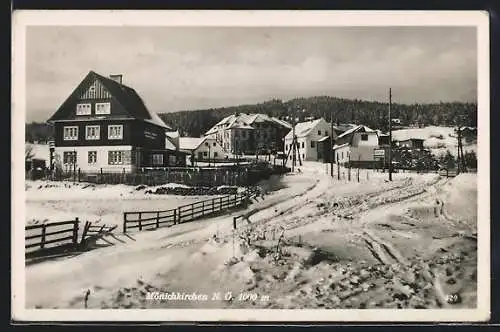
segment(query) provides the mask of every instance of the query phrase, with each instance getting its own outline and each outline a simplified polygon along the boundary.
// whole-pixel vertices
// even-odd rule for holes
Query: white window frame
[[[100,138],[100,126],[98,125],[87,125],[85,128],[85,136],[86,140],[99,140]],[[94,133],[94,135],[90,136],[89,133],[91,130],[92,129],[96,129]]]
[[[77,159],[77,155],[76,151],[64,151],[63,154],[63,164],[66,165],[72,165],[76,164]],[[69,162],[67,160],[67,158],[64,157],[69,155],[70,156],[68,159],[71,159]]]
[[[88,164],[96,164],[97,162],[97,151],[88,151],[87,160],[88,160]],[[92,158],[90,157],[93,156]]]
[[[66,141],[73,141],[78,140],[78,126],[64,126],[63,129],[63,140]],[[67,131],[68,132],[74,134],[72,135],[68,135]]]
[[[78,103],[76,106],[76,115],[91,115],[91,104],[89,103]]]
[[[163,165],[164,163],[164,158],[163,160],[164,155],[160,153],[161,154],[153,154],[152,157],[152,162],[153,166]]]
[[[98,115],[106,115],[111,113],[110,111],[111,107],[111,103],[109,102],[105,102],[103,103],[96,103],[95,106],[95,114]],[[104,112],[99,110],[100,106],[106,106],[108,107],[104,107]]]
[[[119,139],[123,139],[123,125],[108,125],[108,139],[110,140]],[[112,128],[119,128],[120,133],[119,137],[118,135],[111,135]]]
[[[120,150],[116,150],[114,151],[109,151],[108,156],[108,164],[111,165],[120,165],[124,164],[124,151]]]

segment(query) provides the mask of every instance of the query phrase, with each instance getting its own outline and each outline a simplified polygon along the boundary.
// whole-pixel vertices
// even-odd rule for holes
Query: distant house
[[[409,139],[398,141],[396,143],[399,148],[416,149],[423,149],[424,147],[424,139],[414,138],[409,138]]]
[[[166,133],[172,130],[153,112],[149,111],[141,98],[135,90],[122,83],[122,75],[113,75],[106,77],[90,71],[48,121],[54,124],[55,136],[55,159],[64,169],[80,169],[87,172],[109,171],[132,172],[139,168],[146,167],[162,167],[176,165],[181,165],[186,162],[184,155],[178,151],[173,143],[167,138]],[[167,141],[173,144],[166,146]]]
[[[331,130],[331,125],[322,118],[295,124],[295,135],[297,139],[298,147],[296,153],[300,154],[301,160],[312,161],[318,161],[327,158],[325,149],[330,143],[329,139],[332,135]],[[284,149],[285,155],[288,155],[289,160],[293,160],[293,148],[292,144],[293,140],[293,130],[290,130],[288,134],[285,136],[284,143]],[[334,140],[336,136],[334,132],[333,136]],[[318,149],[318,142],[320,143]]]
[[[186,153],[189,162],[194,162],[193,158],[198,161],[203,160],[224,159],[227,155],[222,147],[214,138],[204,137],[200,138],[190,137],[179,137],[179,143],[180,151]]]
[[[335,161],[342,165],[350,163],[352,166],[369,167],[374,164],[375,160],[374,155],[374,151],[379,145],[378,136],[377,132],[363,125],[360,125],[349,130],[338,136],[333,148]]]
[[[285,121],[262,114],[248,113],[250,114],[237,114],[229,116],[223,119],[216,124],[203,135],[206,137],[214,138],[223,148],[226,152],[234,154],[252,154],[259,153],[261,154],[276,151],[282,151],[283,147],[283,138],[291,128],[291,125]]]

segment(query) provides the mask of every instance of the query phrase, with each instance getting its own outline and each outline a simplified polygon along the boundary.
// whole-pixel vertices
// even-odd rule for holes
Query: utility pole
[[[389,181],[392,181],[392,122],[391,111],[392,95],[392,91],[390,87],[389,90],[389,109],[388,107],[389,113]]]
[[[333,119],[333,109],[331,112],[331,118],[330,120],[331,124],[330,143],[330,149],[329,154],[331,167],[330,168],[330,174],[333,179],[334,174],[333,173],[334,166],[333,168],[334,159],[333,156],[334,156],[333,151],[333,134],[334,130]]]

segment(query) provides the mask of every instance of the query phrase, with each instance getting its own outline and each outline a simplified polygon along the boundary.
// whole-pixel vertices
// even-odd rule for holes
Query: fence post
[[[173,217],[173,221],[175,226],[177,223],[177,209],[174,209],[173,212],[174,212]]]
[[[181,209],[179,206],[178,211],[178,223],[181,223]]]
[[[78,168],[78,182],[81,182],[81,168]]]
[[[46,223],[42,224],[42,230],[41,239],[40,248],[43,249],[45,245],[46,229],[46,224],[44,224]]]
[[[216,212],[215,211],[215,205],[214,201],[215,203],[215,198],[213,198],[212,201],[212,213]]]
[[[123,215],[123,233],[126,233],[127,227],[127,212],[124,212]]]
[[[202,202],[202,216],[206,215],[205,214],[205,204],[203,200]]]
[[[159,228],[160,218],[160,212],[158,210],[157,214],[156,225],[157,230]]]
[[[191,204],[191,219],[194,219],[194,204]]]
[[[79,219],[80,218],[76,217],[74,222],[73,233],[73,237],[72,241],[74,246],[76,246],[78,243],[78,235],[79,223]]]
[[[104,169],[100,168],[100,182],[101,184],[104,183],[103,174],[103,170]]]
[[[357,174],[357,182],[360,182],[359,174],[360,172],[359,166],[358,165]]]
[[[139,227],[139,231],[142,231],[142,224],[141,217],[142,219],[142,214],[143,213],[139,212],[139,217],[138,221]]]

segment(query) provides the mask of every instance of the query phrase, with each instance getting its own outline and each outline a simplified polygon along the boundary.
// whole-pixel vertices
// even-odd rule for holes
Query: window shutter
[[[113,154],[113,152],[112,151],[108,151],[108,164],[111,164],[109,165],[113,164],[113,158],[112,160]]]

